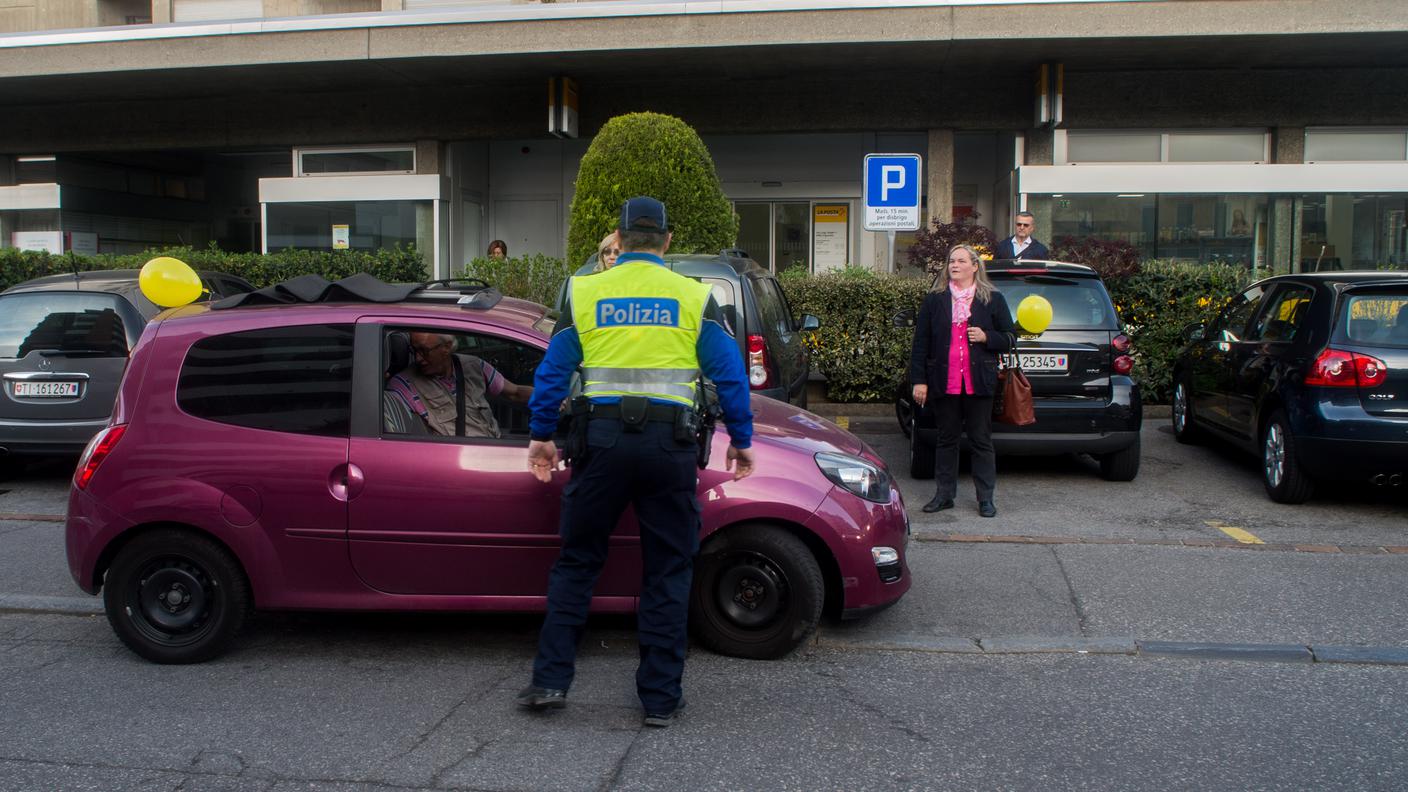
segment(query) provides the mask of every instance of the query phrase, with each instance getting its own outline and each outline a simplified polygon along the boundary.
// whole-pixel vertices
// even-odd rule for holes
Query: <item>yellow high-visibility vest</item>
[[[571,278],[569,288],[573,320],[583,349],[583,394],[589,397],[640,395],[693,407],[699,368],[696,345],[702,326],[703,313],[711,292],[711,288],[650,261],[627,261],[604,272]]]

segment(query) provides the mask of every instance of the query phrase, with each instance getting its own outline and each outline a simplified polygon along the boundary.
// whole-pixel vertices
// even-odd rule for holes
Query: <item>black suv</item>
[[[807,404],[806,388],[809,374],[809,357],[801,334],[820,328],[819,320],[810,314],[794,318],[779,281],[767,270],[739,250],[724,250],[717,254],[665,255],[665,262],[674,271],[711,286],[731,332],[737,340],[747,368],[753,393],[793,404],[805,409]],[[596,264],[595,255],[574,274],[579,276],[591,274]],[[565,305],[565,283],[557,301],[559,310]]]
[[[140,292],[137,269],[49,275],[18,284],[0,293],[0,372],[4,393],[0,398],[0,471],[15,473],[29,457],[80,453],[93,435],[107,424],[128,357],[148,320],[163,311]],[[199,272],[211,300],[254,290],[246,280],[225,273]]]
[[[1186,327],[1187,345],[1174,365],[1173,431],[1180,442],[1190,442],[1202,434],[1213,435],[1260,456],[1264,486],[1272,501],[1298,504],[1311,496],[1316,481],[1356,481],[1401,488],[1408,477],[1408,272],[1337,272],[1278,276],[1252,284],[1234,298],[1211,324]]]
[[[1086,453],[1098,460],[1102,477],[1112,481],[1132,481],[1139,471],[1142,404],[1139,385],[1130,376],[1133,363],[1130,339],[1123,333],[1122,322],[1100,277],[1088,266],[1060,262],[1019,260],[988,263],[988,276],[1014,312],[1027,295],[1041,295],[1051,303],[1054,316],[1048,329],[1039,335],[1021,335],[1017,342],[1022,365],[1032,385],[1037,423],[1024,427],[993,423],[993,442],[998,454],[1031,455]],[[900,385],[895,409],[902,429],[910,438],[910,471],[914,478],[932,478],[934,469],[936,432],[932,409],[915,410],[909,382]],[[896,325],[913,326],[915,313],[907,310],[895,316]]]

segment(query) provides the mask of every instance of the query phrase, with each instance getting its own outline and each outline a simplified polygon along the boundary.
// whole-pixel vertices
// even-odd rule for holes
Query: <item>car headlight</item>
[[[862,458],[844,454],[823,452],[815,454],[815,460],[822,473],[836,485],[864,499],[878,503],[888,503],[890,498],[890,482],[888,474],[878,466]]]

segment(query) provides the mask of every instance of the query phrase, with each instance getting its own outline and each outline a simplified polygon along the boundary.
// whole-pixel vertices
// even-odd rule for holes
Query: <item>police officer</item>
[[[683,703],[681,685],[686,649],[688,600],[700,528],[695,442],[678,428],[691,417],[700,370],[715,383],[731,441],[725,465],[737,481],[753,473],[752,423],[746,374],[738,347],[721,322],[709,287],[668,270],[661,258],[671,240],[664,205],[651,197],[633,197],[624,203],[616,233],[621,253],[611,270],[570,279],[567,305],[535,376],[528,462],[539,481],[549,482],[559,459],[552,437],[572,373],[582,365],[584,394],[589,401],[585,455],[573,461],[571,480],[563,490],[560,529],[562,548],[549,577],[548,605],[530,685],[517,696],[517,703],[533,710],[562,707],[573,678],[576,649],[584,627],[594,584],[607,557],[608,539],[626,506],[633,503],[640,530],[642,583],[638,613],[639,665],[635,679],[647,726],[668,726]]]

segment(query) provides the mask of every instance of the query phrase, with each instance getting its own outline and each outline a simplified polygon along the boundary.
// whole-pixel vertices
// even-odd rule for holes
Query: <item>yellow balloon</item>
[[[1017,323],[1024,332],[1031,334],[1038,334],[1044,331],[1050,325],[1053,315],[1053,310],[1049,300],[1039,295],[1028,295],[1019,304],[1017,312]]]
[[[176,258],[163,256],[151,259],[142,268],[139,275],[139,287],[143,294],[154,304],[165,307],[183,306],[197,299],[201,294],[203,289],[199,276],[190,266]]]

